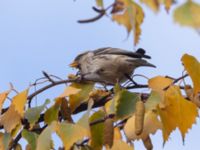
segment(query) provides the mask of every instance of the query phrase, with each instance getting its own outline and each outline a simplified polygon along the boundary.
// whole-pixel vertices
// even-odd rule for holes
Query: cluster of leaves
[[[97,7],[101,8],[100,9],[93,7],[94,11],[95,11],[100,14],[98,16],[91,19],[78,21],[81,23],[84,23],[93,22],[99,19],[105,15],[106,15],[110,14],[113,21],[118,23],[118,24],[122,25],[126,28],[128,33],[132,32],[133,30],[134,44],[138,44],[140,38],[141,32],[141,26],[144,20],[145,14],[145,13],[142,6],[144,4],[150,8],[150,9],[156,13],[158,13],[160,9],[160,8],[163,4],[168,14],[172,5],[176,5],[179,1],[169,0],[142,0],[138,1],[132,0],[115,0],[110,6],[106,7],[105,8],[104,1],[105,0],[96,0]],[[200,28],[200,4],[197,3],[191,0],[187,0],[185,3],[180,6],[176,7],[173,13],[174,21],[180,24],[180,25],[187,26],[191,27],[197,30]],[[111,9],[110,13],[108,10]]]
[[[184,75],[177,79],[173,79],[165,77],[159,76],[149,79],[146,87],[152,90],[150,93],[142,94],[127,89],[139,88],[140,85],[122,88],[118,84],[112,90],[108,91],[96,88],[94,83],[86,83],[76,82],[76,79],[72,79],[60,81],[54,81],[45,72],[45,75],[51,83],[29,95],[29,88],[13,96],[10,106],[7,108],[2,108],[5,101],[9,99],[9,94],[13,89],[4,92],[0,94],[0,107],[1,111],[0,122],[1,128],[0,139],[0,149],[5,150],[14,148],[18,150],[22,149],[19,141],[22,137],[27,141],[26,150],[45,150],[54,149],[54,139],[51,134],[56,133],[63,143],[63,149],[70,149],[77,150],[92,149],[99,150],[104,147],[109,150],[134,149],[133,144],[135,140],[142,140],[146,149],[150,150],[153,146],[151,142],[150,134],[155,134],[158,130],[162,130],[164,143],[167,141],[172,131],[178,128],[184,141],[185,135],[195,122],[200,104],[200,63],[192,56],[185,54],[182,58],[182,62],[188,74]],[[43,105],[39,106],[31,107],[30,102],[32,98],[49,88],[64,83],[69,83],[62,93],[53,102],[46,100]],[[73,119],[73,114],[85,111],[78,121]],[[194,85],[187,85],[184,80],[189,75]],[[127,141],[124,140],[126,136]],[[179,81],[184,81],[179,83]]]

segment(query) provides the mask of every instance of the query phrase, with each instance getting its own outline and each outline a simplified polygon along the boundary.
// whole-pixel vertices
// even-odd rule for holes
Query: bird
[[[101,48],[94,50],[90,50],[82,53],[78,55],[70,65],[72,67],[74,67],[78,69],[77,75],[80,75],[82,81],[91,81],[99,83],[103,83],[109,85],[115,85],[117,82],[122,83],[128,80],[128,79],[131,80],[131,76],[133,75],[136,68],[144,66],[149,67],[153,67],[155,68],[156,66],[150,63],[146,60],[144,59],[151,59],[151,57],[147,55],[144,49],[140,48],[136,51],[135,52],[118,48],[106,47],[105,48]],[[137,84],[136,81],[135,84]]]

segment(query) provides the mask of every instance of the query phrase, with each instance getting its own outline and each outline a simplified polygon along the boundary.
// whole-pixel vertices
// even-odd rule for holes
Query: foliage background
[[[92,24],[79,25],[76,21],[82,19],[94,16],[94,12],[91,10],[91,6],[94,5],[95,1],[80,1],[61,0],[57,1],[53,0],[8,0],[0,0],[0,53],[1,51],[0,64],[1,73],[0,78],[0,91],[5,91],[8,87],[8,82],[12,82],[17,89],[22,90],[28,86],[31,80],[33,81],[41,76],[41,71],[44,70],[50,73],[55,74],[64,78],[70,73],[75,71],[68,67],[68,65],[78,53],[88,49],[93,49],[107,46],[118,47],[131,50],[136,48],[133,47],[132,36],[126,40],[127,35],[125,29],[115,23],[112,23],[109,18],[105,17],[99,21]],[[146,16],[142,28],[142,34],[139,46],[145,48],[152,57],[151,62],[158,67],[155,69],[140,68],[136,72],[151,77],[158,75],[168,75],[176,77],[180,75],[183,69],[181,65],[180,58],[184,53],[188,53],[200,59],[200,38],[197,32],[189,28],[183,28],[173,22],[172,14],[175,4],[168,15],[163,7],[157,15],[144,6]],[[172,139],[168,141],[163,149],[173,149],[182,150],[197,149],[199,146],[200,133],[199,118],[198,125],[194,125],[192,129],[185,139],[185,146],[182,146],[181,136],[176,132],[171,135]],[[40,99],[49,98],[53,98],[60,93],[59,88],[52,89],[38,97],[37,103],[40,103]],[[159,131],[152,139],[155,150],[162,148],[162,135]],[[135,149],[140,149],[144,146],[140,142],[135,144]],[[179,0],[179,6],[185,0]]]

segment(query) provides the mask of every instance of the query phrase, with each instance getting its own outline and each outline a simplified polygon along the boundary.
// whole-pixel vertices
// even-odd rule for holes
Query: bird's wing
[[[145,55],[145,50],[141,49],[141,48],[139,49],[135,52],[133,52],[117,48],[105,47],[106,48],[101,48],[93,51],[94,53],[94,55],[103,55],[107,54],[118,55],[123,55],[135,58],[145,58],[150,59],[151,57],[147,55]]]

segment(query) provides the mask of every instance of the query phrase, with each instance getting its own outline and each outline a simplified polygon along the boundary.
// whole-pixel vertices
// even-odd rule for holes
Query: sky
[[[168,15],[162,6],[160,13],[155,14],[144,5],[145,15],[145,19],[142,28],[142,34],[138,46],[134,47],[133,44],[132,34],[127,40],[127,34],[125,28],[111,21],[110,17],[105,17],[95,23],[87,24],[78,24],[76,20],[93,17],[95,14],[90,7],[94,5],[94,0],[80,1],[63,0],[0,0],[0,68],[1,72],[0,79],[0,92],[8,89],[10,81],[18,91],[25,89],[31,83],[42,76],[41,70],[64,78],[70,73],[76,72],[68,66],[76,55],[86,50],[91,50],[109,46],[131,50],[135,50],[140,47],[146,49],[147,53],[152,56],[151,62],[157,66],[157,69],[147,68],[143,68],[137,69],[136,73],[143,74],[150,78],[157,75],[166,75],[174,77],[180,77],[183,70],[180,59],[184,53],[191,54],[200,60],[200,35],[194,30],[190,28],[182,27],[173,22],[172,14],[172,10]],[[173,149],[180,150],[197,150],[199,146],[200,132],[200,123],[198,118],[197,122],[186,136],[185,143],[183,146],[181,136],[177,131],[173,132],[170,139],[163,148],[162,141],[162,135],[160,131],[157,134],[152,136],[152,140],[155,150],[169,150]],[[38,97],[38,103],[47,98],[53,98],[62,92],[64,86],[54,89],[52,89]],[[140,141],[135,143],[135,150],[145,149]],[[179,4],[172,8],[173,9],[184,2],[184,0],[179,0]]]

